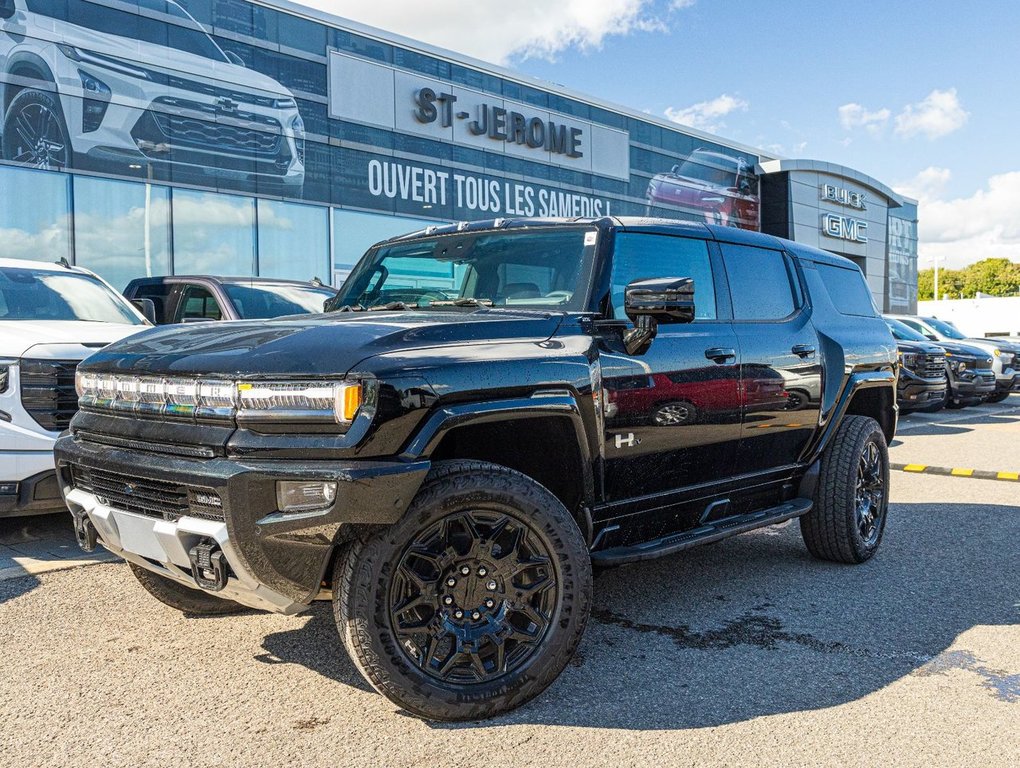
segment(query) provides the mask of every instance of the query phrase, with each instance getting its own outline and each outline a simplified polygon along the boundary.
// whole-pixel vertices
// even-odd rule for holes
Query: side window
[[[729,282],[735,320],[779,320],[791,315],[796,308],[792,278],[792,267],[787,256],[779,251],[750,246],[722,243],[721,248]]]
[[[213,295],[205,288],[195,285],[189,285],[183,289],[181,301],[178,308],[176,322],[182,322],[188,319],[203,318],[213,320],[223,319],[221,309]]]
[[[169,294],[173,287],[172,284],[161,283],[159,284],[144,284],[139,286],[134,292],[133,299],[140,299],[144,298],[149,299],[153,302],[157,322],[161,324],[168,322],[167,313],[167,301]]]
[[[714,279],[706,240],[639,233],[623,233],[616,234],[611,281],[611,298],[614,319],[627,319],[624,309],[624,295],[626,286],[635,280],[655,278],[693,278],[695,288],[695,315],[697,320],[711,320],[717,317]]]
[[[871,293],[860,271],[856,269],[844,268],[816,262],[815,266],[834,306],[843,315],[875,317],[877,313]]]

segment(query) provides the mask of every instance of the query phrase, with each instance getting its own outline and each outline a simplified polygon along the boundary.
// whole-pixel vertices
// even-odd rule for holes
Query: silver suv
[[[299,192],[304,183],[304,127],[294,96],[276,80],[246,68],[236,54],[224,52],[193,17],[173,0],[135,0],[146,17],[87,0],[0,0],[0,125],[3,159],[45,169],[59,169],[77,164],[97,166],[117,174],[167,176],[199,183],[227,179],[243,185],[273,188],[284,194]]]

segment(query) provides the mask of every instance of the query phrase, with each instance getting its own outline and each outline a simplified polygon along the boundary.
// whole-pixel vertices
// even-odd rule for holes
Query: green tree
[[[1020,264],[1005,258],[988,258],[958,270],[939,269],[939,292],[943,297],[958,298],[974,298],[978,292],[995,296],[1009,296],[1020,295]],[[930,268],[918,271],[918,300],[930,300],[934,298],[934,270]]]

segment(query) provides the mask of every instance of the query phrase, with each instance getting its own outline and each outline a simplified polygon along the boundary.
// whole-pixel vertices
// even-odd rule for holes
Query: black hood
[[[139,374],[183,375],[214,374],[229,377],[260,376],[342,376],[362,361],[381,353],[430,347],[463,345],[478,341],[489,343],[515,339],[547,340],[555,331],[564,315],[479,309],[466,312],[433,311],[341,312],[257,321],[215,322],[160,327],[106,347],[83,363],[83,369],[106,371],[129,371]]]
[[[991,355],[984,350],[959,341],[939,341],[936,345],[958,357],[963,357],[972,358],[983,362],[991,360]]]
[[[897,347],[900,352],[907,353],[934,354],[942,354],[944,350],[941,346],[929,342],[925,342],[908,340],[897,340]]]

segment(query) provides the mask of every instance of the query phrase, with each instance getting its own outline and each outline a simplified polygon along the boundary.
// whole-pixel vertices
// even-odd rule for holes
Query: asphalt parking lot
[[[557,682],[533,703],[495,721],[454,725],[428,724],[402,714],[363,683],[338,643],[328,603],[292,618],[254,612],[223,618],[184,617],[150,599],[119,561],[73,560],[65,518],[0,521],[0,750],[5,765],[429,766],[832,765],[1020,765],[1020,482],[896,471],[885,541],[877,557],[860,567],[813,562],[801,543],[796,523],[759,531],[678,556],[601,573],[597,578],[594,613],[577,657]],[[890,458],[899,465],[1020,472],[1020,394],[1003,404],[903,418]]]

